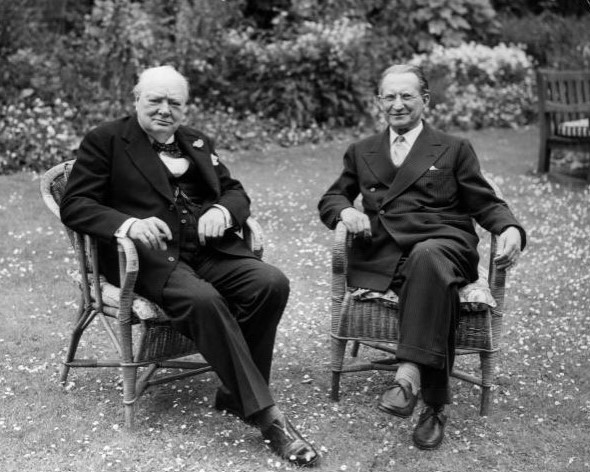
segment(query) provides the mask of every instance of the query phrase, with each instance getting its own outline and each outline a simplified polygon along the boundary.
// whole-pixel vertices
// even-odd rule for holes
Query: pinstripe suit
[[[516,226],[521,233],[524,248],[524,231],[504,201],[498,197],[482,175],[477,157],[469,141],[437,131],[426,124],[402,165],[397,169],[391,161],[389,130],[352,144],[345,153],[342,173],[322,197],[319,203],[320,218],[331,230],[336,226],[342,210],[351,206],[356,197],[361,193],[363,210],[370,220],[372,237],[369,243],[359,238],[354,240],[349,259],[348,285],[384,291],[391,286],[400,296],[400,341],[397,354],[398,358],[419,364],[422,370],[422,395],[426,402],[436,404],[449,403],[448,377],[454,358],[454,332],[459,303],[458,288],[477,278],[477,236],[471,220],[473,218],[487,230],[499,235],[507,226]]]

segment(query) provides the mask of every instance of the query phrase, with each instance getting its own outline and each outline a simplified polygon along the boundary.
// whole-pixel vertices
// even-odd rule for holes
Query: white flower
[[[197,148],[202,148],[204,144],[204,141],[201,139],[197,139],[192,143],[192,147]]]

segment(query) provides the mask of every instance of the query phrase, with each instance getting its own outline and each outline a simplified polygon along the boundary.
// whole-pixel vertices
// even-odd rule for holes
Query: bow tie
[[[184,157],[184,153],[180,149],[176,141],[169,144],[164,144],[153,140],[152,145],[153,149],[158,153],[165,153],[169,156],[175,158],[180,158]]]

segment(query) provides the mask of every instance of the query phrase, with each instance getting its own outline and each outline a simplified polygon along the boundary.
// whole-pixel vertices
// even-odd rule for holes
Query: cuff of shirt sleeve
[[[114,236],[117,237],[123,237],[127,236],[128,231],[131,226],[134,222],[138,221],[138,218],[130,218],[126,220],[125,220],[121,226],[115,231]]]

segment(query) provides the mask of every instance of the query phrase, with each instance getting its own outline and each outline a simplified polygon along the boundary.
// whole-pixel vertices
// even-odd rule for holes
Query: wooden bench
[[[540,137],[538,172],[543,173],[549,172],[551,154],[551,150],[556,148],[571,149],[590,154],[590,70],[560,70],[540,69],[537,73]],[[590,168],[586,177],[590,183]]]

